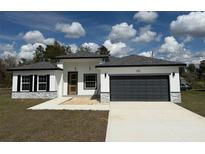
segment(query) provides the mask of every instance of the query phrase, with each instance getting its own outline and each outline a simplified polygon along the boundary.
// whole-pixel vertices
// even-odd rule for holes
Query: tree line
[[[34,62],[45,61],[49,61],[57,56],[62,55],[67,55],[72,53],[71,47],[68,44],[67,46],[63,45],[62,45],[56,41],[53,45],[47,45],[47,47],[45,49],[41,46],[37,47],[35,51],[33,60]],[[110,55],[110,51],[104,46],[102,44],[102,46],[98,48],[96,52],[97,54],[106,55]],[[76,52],[91,52],[91,48],[87,47],[80,46],[77,50]]]
[[[205,86],[205,60],[200,61],[200,63],[196,68],[196,65],[194,64],[188,64],[187,67],[181,67],[180,70],[180,76],[184,78],[187,82],[191,84],[193,88],[199,89],[203,88],[204,90]]]
[[[11,87],[12,74],[11,73],[6,71],[9,67],[10,68],[27,64],[44,61],[48,61],[52,62],[55,60],[51,60],[57,56],[63,55],[72,54],[72,51],[70,46],[68,45],[63,45],[56,41],[55,41],[53,45],[48,45],[44,48],[43,46],[39,45],[36,49],[33,56],[33,59],[27,60],[29,59],[23,59],[25,58],[18,59],[18,57],[10,55],[6,55],[6,56],[0,58],[0,87]],[[102,45],[97,49],[96,54],[105,55],[110,55],[110,51],[104,46]],[[91,52],[91,48],[82,46],[80,46],[77,50],[76,52]]]
[[[6,71],[9,68],[19,66],[36,62],[47,61],[53,62],[52,59],[60,55],[72,54],[71,46],[67,45],[63,45],[56,41],[55,41],[53,45],[48,45],[44,48],[43,46],[39,45],[36,49],[33,56],[33,59],[29,60],[27,59],[23,59],[23,58],[19,60],[18,57],[9,55],[0,58],[0,87],[11,87],[11,73]],[[202,60],[197,68],[196,65],[192,64],[187,65],[187,67],[181,67],[180,69],[180,73],[181,77],[186,78],[184,79],[196,87],[204,86],[205,76],[205,60]],[[105,55],[110,55],[110,51],[104,46],[102,45],[97,49],[96,54]],[[80,46],[77,50],[76,52],[91,52],[91,49],[88,47]]]

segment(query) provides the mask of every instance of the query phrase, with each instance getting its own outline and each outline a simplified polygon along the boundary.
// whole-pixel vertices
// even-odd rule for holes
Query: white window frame
[[[84,76],[84,80],[83,78],[84,82],[83,81],[84,85],[84,90],[93,90],[97,89],[97,82],[98,82],[97,79],[97,74],[95,73],[85,73]],[[86,76],[89,76],[87,75],[91,75],[95,76],[96,80],[96,81],[87,81],[85,80]],[[95,86],[93,87],[88,87],[86,86],[87,82],[91,82],[95,83]]]
[[[30,84],[30,80],[29,82],[25,82],[23,83],[23,78],[24,76],[29,77],[29,81],[30,79],[30,75],[22,75],[21,78],[21,91],[26,91],[24,92],[29,91],[30,91],[30,89],[28,90],[23,90],[23,84],[28,84],[31,86]]]
[[[47,82],[47,76],[45,75],[38,75],[37,78],[37,91],[47,91],[47,85],[48,87]],[[46,82],[39,82],[39,76],[45,76],[46,78]],[[44,90],[39,90],[39,84],[46,84],[46,89]]]

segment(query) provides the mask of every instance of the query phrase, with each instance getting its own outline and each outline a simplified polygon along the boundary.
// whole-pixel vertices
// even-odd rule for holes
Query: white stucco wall
[[[56,86],[58,93],[58,97],[62,97],[63,95],[63,71],[55,71],[56,82]]]
[[[33,75],[33,85],[34,83],[34,75],[45,75],[49,74],[50,76],[50,91],[57,91],[61,88],[59,88],[59,82],[60,84],[59,80],[63,77],[61,77],[62,75],[62,71],[48,70],[40,70],[36,71],[19,71],[13,72],[12,85],[12,91],[16,92],[17,90],[17,76],[19,75],[23,76],[21,75]],[[33,92],[34,90],[34,85],[33,87]],[[57,79],[56,77],[57,75]]]
[[[17,75],[19,74],[13,73],[12,82],[12,91],[17,91]]]
[[[108,68],[99,68],[100,71],[101,69],[100,79],[101,77],[101,92],[110,92],[110,88],[109,75],[114,74],[128,74],[145,75],[150,75],[168,74],[169,72],[170,88],[170,92],[180,92],[180,86],[179,71],[179,67],[175,66],[170,66],[168,67],[122,67],[116,68],[118,67]],[[172,73],[175,72],[175,74],[173,77]],[[107,74],[106,78],[105,75],[105,74]]]
[[[77,95],[94,95],[98,93],[99,93],[100,77],[100,70],[95,68],[95,65],[100,64],[98,63],[102,60],[98,59],[71,59],[67,60],[63,60],[63,94],[64,96],[68,95],[68,72],[72,72],[74,71],[78,72],[78,84]],[[93,74],[91,73],[97,74],[97,89],[93,90],[84,89],[84,74]],[[62,61],[61,62],[62,64]]]

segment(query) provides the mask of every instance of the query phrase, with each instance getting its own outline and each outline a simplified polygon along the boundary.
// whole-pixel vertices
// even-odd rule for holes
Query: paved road
[[[111,102],[109,115],[108,126],[107,130],[106,141],[205,141],[205,118],[200,116],[177,105],[173,103],[167,102],[152,102],[148,103],[144,102],[137,102],[133,103],[129,102]]]

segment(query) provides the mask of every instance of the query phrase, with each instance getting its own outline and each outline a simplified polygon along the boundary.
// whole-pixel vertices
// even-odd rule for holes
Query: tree
[[[5,68],[5,64],[4,64],[2,59],[0,57],[0,87],[2,87],[5,79],[5,75],[6,71]]]
[[[17,57],[18,56],[7,55],[2,58],[3,62],[4,63],[6,68],[13,67],[17,66],[17,65],[19,61]]]
[[[2,77],[1,82],[2,82],[4,87],[11,87],[12,83],[11,85],[12,81],[12,73],[7,71],[6,70],[6,69],[17,66],[18,62],[18,58],[15,56],[9,55],[4,56],[1,60],[0,69],[1,69],[0,73],[2,74],[1,77]]]
[[[102,55],[106,55],[110,56],[110,52],[106,47],[102,45],[101,48],[100,46],[96,52],[98,54]]]
[[[185,74],[185,67],[179,67],[179,70],[180,76],[184,76]]]
[[[45,60],[49,60],[56,57],[57,56],[64,55],[68,54],[66,52],[65,46],[61,45],[56,41],[55,41],[53,45],[47,45],[46,49],[45,50]]]
[[[203,79],[201,78],[205,79],[205,60],[201,60],[203,61],[200,61],[199,70],[198,69],[199,79]]]
[[[33,60],[34,62],[45,61],[49,61],[51,59],[56,57],[56,56],[69,54],[72,53],[71,48],[69,45],[65,46],[66,45],[62,45],[56,41],[55,41],[53,45],[46,45],[48,46],[44,49],[41,45],[37,47],[35,51]]]
[[[72,52],[71,48],[68,44],[67,46],[64,46],[66,54],[71,54]]]
[[[35,62],[44,61],[45,59],[45,50],[40,44],[36,49],[34,54],[33,61]]]
[[[202,60],[200,63],[199,67],[201,71],[201,72],[205,73],[205,60]]]
[[[85,46],[80,46],[77,50],[77,52],[91,52],[91,48],[86,46],[84,47]]]
[[[195,73],[196,72],[196,68],[194,64],[189,64],[187,68],[187,70],[191,73]]]

